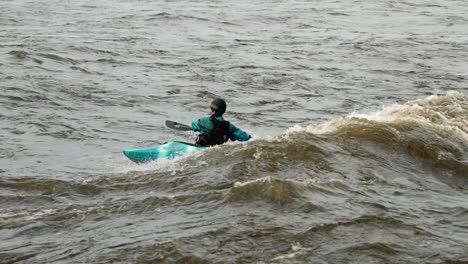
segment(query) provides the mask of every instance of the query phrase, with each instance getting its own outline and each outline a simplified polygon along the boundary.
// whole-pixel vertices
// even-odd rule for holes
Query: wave
[[[468,181],[468,100],[461,92],[450,92],[442,96],[430,96],[426,98],[385,107],[380,111],[368,114],[359,114],[355,113],[322,124],[291,128],[281,135],[263,137],[242,143],[232,143],[212,148],[192,156],[171,161],[162,160],[142,165],[128,165],[113,170],[121,176],[111,177],[116,181],[122,181],[130,183],[138,178],[153,188],[160,186],[175,188],[174,184],[181,184],[188,187],[198,186],[207,189],[230,189],[225,202],[230,203],[252,201],[262,201],[275,204],[299,204],[313,197],[319,201],[326,200],[328,195],[335,196],[357,194],[363,196],[356,184],[374,185],[379,184],[394,184],[412,189],[418,189],[421,181],[428,182],[429,175],[438,182],[463,191]],[[219,180],[194,183],[193,181],[165,182],[164,177],[170,176],[181,176],[195,174],[203,170],[203,179],[222,176]],[[137,184],[133,188],[143,188]]]
[[[255,180],[246,182],[236,182],[231,190],[230,194],[227,199],[228,202],[232,202],[246,200],[251,200],[254,198],[258,198],[277,203],[282,204],[293,202],[295,200],[300,199],[301,195],[300,193],[304,186],[303,184],[294,181],[277,179],[270,177],[266,177]]]
[[[39,57],[60,63],[67,64],[75,65],[79,63],[77,60],[66,57],[62,55],[53,54],[45,53],[36,53],[32,54],[28,52],[21,50],[14,50],[7,53],[17,59],[21,60],[30,59],[39,64],[43,64],[44,61],[39,59],[35,58],[36,56]]]
[[[468,114],[468,103],[466,97],[458,92],[450,92],[443,96],[430,96],[426,98],[389,106],[378,112],[367,114],[353,114],[321,124],[304,127],[297,126],[289,129],[281,135],[263,137],[242,143],[233,143],[208,149],[193,156],[170,161],[162,160],[142,165],[127,165],[117,169],[124,181],[128,183],[138,178],[153,188],[164,186],[171,188],[178,184],[190,187],[202,185],[203,180],[197,183],[191,181],[165,182],[164,178],[168,175],[183,177],[203,170],[203,179],[222,176],[215,181],[206,180],[202,187],[206,189],[230,189],[225,201],[229,203],[252,201],[261,201],[274,204],[300,204],[313,198],[318,201],[325,201],[330,195],[336,199],[341,195],[366,195],[359,191],[358,184],[372,185],[381,184],[392,184],[418,190],[421,181],[428,182],[429,176],[444,184],[462,191],[468,183]],[[142,188],[139,184],[134,188]],[[114,181],[120,181],[117,176]]]
[[[389,126],[394,132],[401,132],[420,127],[430,133],[436,134],[442,137],[451,138],[458,140],[468,145],[468,101],[463,93],[452,91],[443,96],[430,96],[424,99],[410,101],[404,104],[396,104],[388,107],[384,107],[383,110],[369,114],[361,114],[353,113],[346,117],[330,121],[324,124],[308,126],[305,131],[317,134],[331,134],[339,132],[356,123],[365,122],[373,124],[384,124]],[[294,131],[298,129],[293,129],[289,131]]]
[[[0,179],[0,189],[5,190],[12,190],[25,192],[39,194],[43,196],[47,195],[56,196],[67,196],[71,194],[89,196],[99,195],[102,191],[100,188],[94,185],[78,183],[79,182],[71,182],[60,180],[45,179],[29,178],[19,178],[17,179]]]
[[[391,148],[400,147],[422,158],[432,160],[436,165],[454,170],[457,174],[468,175],[468,101],[464,94],[457,92],[449,92],[444,96],[430,96],[424,99],[410,101],[404,104],[397,104],[387,107],[380,111],[370,114],[361,114],[353,113],[348,116],[317,125],[311,125],[304,128],[298,127],[290,128],[283,137],[296,138],[301,134],[309,133],[337,142],[356,141],[362,144],[372,142],[385,145]]]
[[[344,197],[359,197],[365,199],[376,194],[363,190],[363,186],[397,186],[406,190],[434,190],[446,192],[448,187],[456,191],[464,191],[468,183],[468,143],[467,138],[468,124],[467,117],[468,105],[466,97],[462,93],[450,92],[444,96],[432,96],[422,99],[387,107],[381,111],[370,114],[352,114],[323,124],[291,128],[284,134],[259,138],[244,144],[233,144],[228,147],[218,147],[199,156],[211,164],[227,168],[224,177],[233,183],[225,200],[228,203],[263,202],[273,204],[300,207],[313,201],[314,210],[324,210],[318,204],[323,204],[330,200],[339,201]],[[388,209],[380,204],[373,205],[363,201],[362,205],[385,213]],[[395,195],[404,194],[396,190]]]
[[[240,203],[261,201],[282,206],[295,207],[300,207],[309,211],[325,211],[325,208],[319,205],[331,199],[337,200],[341,200],[349,194],[354,192],[349,186],[342,182],[331,179],[326,180],[312,179],[300,180],[282,179],[269,176],[263,178],[242,182],[234,182],[229,193],[226,197],[225,202],[230,203]]]

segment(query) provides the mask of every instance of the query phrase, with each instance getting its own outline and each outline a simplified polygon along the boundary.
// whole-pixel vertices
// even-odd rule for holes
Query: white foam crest
[[[124,164],[116,167],[114,171],[116,173],[143,172],[160,172],[162,171],[174,174],[185,169],[186,169],[186,165],[183,161],[189,157],[177,157],[171,160],[163,158],[155,160],[150,162],[138,164],[130,161],[128,161]],[[194,153],[193,155],[199,155],[199,153]]]
[[[29,215],[24,219],[27,220],[34,220],[49,216],[56,215],[56,213],[60,210],[56,209],[42,209]]]
[[[268,177],[264,177],[256,179],[243,182],[235,182],[233,186],[235,188],[237,188],[245,186],[252,184],[259,183],[264,183],[273,181],[271,176],[266,176]]]
[[[352,113],[347,117],[353,118],[351,117],[364,118],[370,120],[385,122],[392,122],[398,119],[405,118],[410,118],[427,119],[431,118],[430,122],[445,123],[450,123],[450,121],[459,118],[467,118],[462,113],[468,113],[467,105],[463,106],[462,104],[467,104],[466,99],[462,93],[451,91],[444,96],[432,95],[422,99],[410,101],[404,104],[395,104],[385,107],[381,110],[373,113]],[[453,115],[457,113],[455,117]]]
[[[429,96],[423,99],[414,100],[403,104],[395,104],[383,107],[383,109],[379,111],[371,113],[352,113],[345,117],[336,119],[320,124],[315,124],[304,127],[296,126],[289,128],[286,132],[286,137],[292,133],[305,131],[306,132],[319,135],[335,132],[345,125],[348,125],[361,119],[390,124],[406,123],[413,122],[429,130],[441,135],[456,138],[464,142],[468,142],[468,102],[466,98],[461,92],[451,91],[442,96],[434,95]]]
[[[315,250],[315,248],[305,247],[303,247],[300,243],[296,243],[291,245],[291,249],[289,253],[283,255],[279,255],[271,260],[276,262],[276,261],[288,263],[295,263],[294,259],[309,253],[311,251]]]
[[[310,131],[307,131],[308,127],[303,127],[299,125],[294,125],[293,127],[289,127],[284,133],[277,135],[267,135],[256,138],[253,139],[248,142],[250,142],[258,140],[264,140],[268,142],[273,143],[280,141],[289,140],[291,139],[291,135],[297,132],[302,132],[306,131],[309,132],[314,133]]]
[[[0,218],[6,219],[15,218],[22,218],[26,221],[35,220],[45,217],[53,215],[54,215],[61,209],[40,209],[38,210],[30,211],[24,210],[13,212],[15,211],[10,211],[0,212]]]
[[[225,144],[219,146],[215,146],[183,156],[173,158],[173,159],[162,158],[152,161],[138,164],[131,161],[120,156],[118,158],[107,164],[103,170],[106,175],[109,173],[116,174],[125,174],[133,172],[162,172],[174,175],[180,172],[194,167],[194,165],[198,167],[207,165],[206,159],[198,159],[202,155],[207,155],[213,151],[217,151],[228,146],[241,146],[245,147],[250,142],[239,142],[228,142]],[[94,177],[92,177],[85,180],[85,182],[93,181]],[[194,160],[197,162],[189,162]],[[138,174],[133,176],[138,177]]]
[[[14,212],[10,210],[6,210],[4,211],[0,211],[0,219],[1,219],[5,220],[6,219],[18,217],[24,216],[28,213],[26,211]]]
[[[468,102],[462,93],[450,91],[446,96],[439,96],[433,95],[426,98],[407,102],[402,105],[396,104],[385,108],[375,113],[369,114],[354,114],[349,117],[364,118],[370,120],[381,122],[390,123],[413,122],[437,134],[456,138],[464,142],[468,142]]]
[[[299,180],[287,179],[281,179],[269,176],[265,176],[267,177],[263,177],[255,179],[242,182],[235,182],[233,186],[235,188],[239,188],[250,185],[255,184],[270,184],[276,181],[281,182],[288,182],[293,184],[299,186],[305,187],[310,184],[317,184],[336,181],[335,179],[331,179],[326,181],[316,178],[309,179],[305,179],[300,181]]]

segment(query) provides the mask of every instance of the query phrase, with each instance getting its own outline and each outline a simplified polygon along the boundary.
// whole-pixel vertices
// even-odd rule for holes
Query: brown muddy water
[[[328,1],[159,1],[104,0],[100,1],[16,1],[0,0],[0,263],[468,263],[468,18],[468,4],[462,0]],[[166,118],[186,123],[207,114],[208,102],[219,95],[228,101],[226,119],[255,136],[250,142],[235,142],[201,151],[193,156],[138,165],[127,160],[121,153],[123,149],[155,146],[171,140],[195,140],[196,133],[171,131],[163,125]]]

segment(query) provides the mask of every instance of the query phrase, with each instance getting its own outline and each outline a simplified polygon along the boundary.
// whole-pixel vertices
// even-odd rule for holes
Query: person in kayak
[[[222,116],[226,110],[226,101],[220,98],[217,98],[212,101],[210,106],[211,110],[211,114],[209,117],[205,117],[193,120],[192,125],[192,130],[196,132],[200,132],[195,144],[201,146],[211,146],[223,144],[230,139],[233,141],[248,141],[251,137],[248,133],[238,128],[229,122],[224,120]]]

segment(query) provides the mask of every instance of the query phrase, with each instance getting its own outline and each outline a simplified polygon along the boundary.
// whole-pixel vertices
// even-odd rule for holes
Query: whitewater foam
[[[352,113],[344,117],[339,118],[320,124],[313,124],[306,127],[296,126],[290,128],[285,132],[286,136],[290,134],[303,131],[318,135],[322,135],[335,132],[345,126],[353,124],[362,120],[373,121],[390,125],[396,134],[399,134],[398,127],[410,124],[422,127],[441,136],[454,138],[468,145],[468,102],[466,98],[461,92],[451,91],[444,96],[432,95],[422,99],[410,101],[404,104],[395,104],[383,107],[380,111],[369,113]]]

